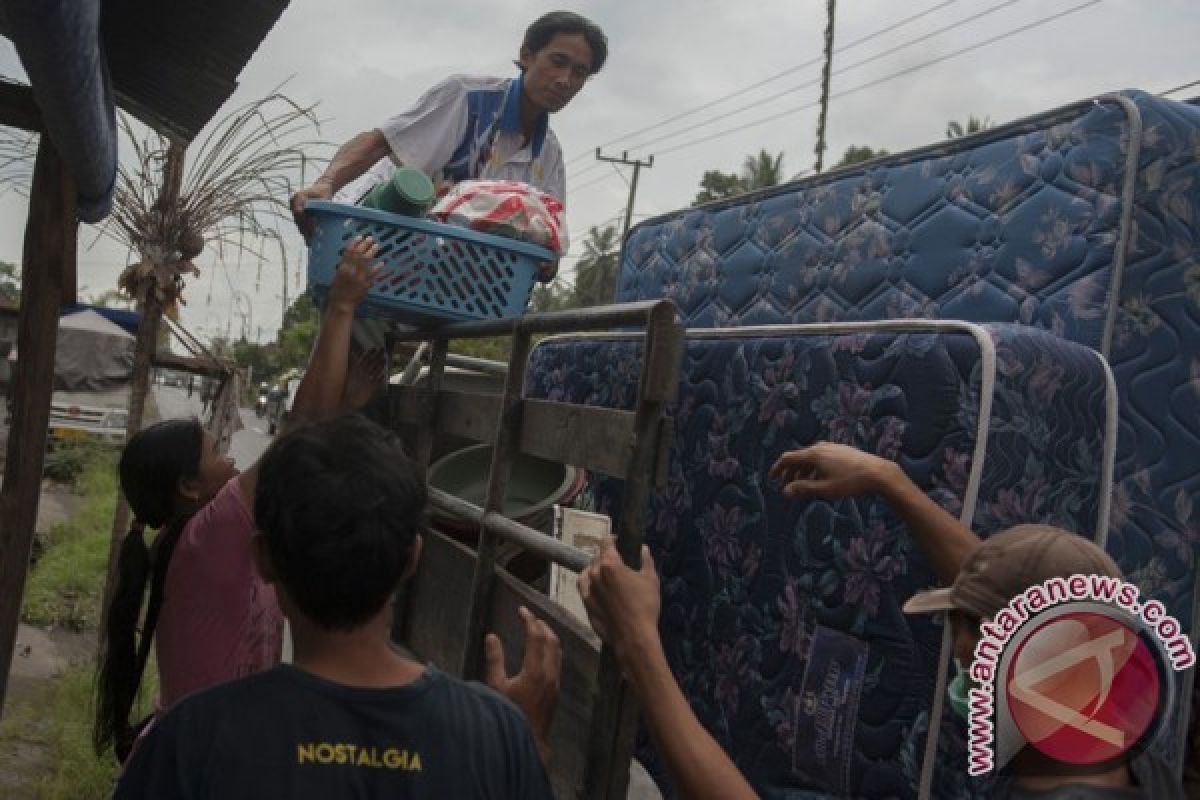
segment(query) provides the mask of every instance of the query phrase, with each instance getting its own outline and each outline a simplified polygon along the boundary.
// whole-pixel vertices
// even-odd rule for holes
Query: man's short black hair
[[[568,11],[555,11],[545,14],[536,20],[527,28],[522,45],[533,53],[537,53],[548,44],[556,34],[579,34],[583,35],[592,53],[591,74],[599,72],[606,61],[608,48],[607,37],[598,25],[576,13]]]
[[[393,595],[411,560],[415,538],[424,529],[427,491],[417,468],[394,435],[359,415],[350,415],[302,427],[276,440],[260,460],[254,510],[256,525],[264,537],[269,558],[286,593],[305,617],[325,629],[350,631],[368,622]]]

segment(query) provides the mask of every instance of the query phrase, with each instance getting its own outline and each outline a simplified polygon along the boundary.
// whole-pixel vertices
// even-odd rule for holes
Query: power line
[[[1090,0],[1065,10],[1039,19],[947,54],[834,94],[832,98],[839,98],[865,90],[941,63],[1075,13],[1101,2],[1101,0]],[[657,155],[666,155],[696,145],[772,121],[816,106],[818,102],[812,101],[748,123],[685,142],[658,152]]]
[[[1022,0],[1003,0],[1003,1],[959,20],[893,46],[873,55],[834,70],[832,75],[840,75],[875,62],[901,51],[971,23],[1017,3]],[[643,149],[766,104],[804,89],[820,85],[822,79],[819,77],[785,88],[752,102],[708,118],[704,120],[631,146],[632,150]],[[593,164],[580,170],[571,177],[578,177],[598,166]],[[835,54],[850,47],[835,49]],[[821,58],[807,64],[819,62]],[[661,123],[650,128],[661,127]]]
[[[627,186],[630,186],[630,182],[628,178],[623,174],[615,164],[610,161],[610,165],[611,165],[614,172],[625,182]]]
[[[1174,93],[1200,85],[1200,79],[1198,79],[1157,93],[1157,96],[1163,96]]]
[[[614,176],[610,173],[603,173],[597,178],[589,181],[578,187],[576,187],[570,190],[572,197],[585,189],[610,179]]]
[[[650,131],[709,108],[763,86],[785,76],[802,70],[822,62],[823,57],[818,57],[788,68],[710,101],[678,113],[653,124],[619,136],[598,146],[602,148]],[[850,42],[834,51],[839,54],[905,26],[921,18],[952,4],[958,0],[946,0],[936,5],[891,24]],[[565,163],[569,165],[591,157],[594,148],[590,148],[587,152],[578,154]]]

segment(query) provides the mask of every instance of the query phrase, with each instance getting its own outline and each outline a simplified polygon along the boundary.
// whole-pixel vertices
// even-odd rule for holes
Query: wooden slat
[[[641,549],[661,437],[665,431],[665,407],[676,397],[684,331],[670,302],[655,305],[647,322],[646,348],[639,380],[639,398],[633,437],[633,451],[627,461],[621,511],[616,526],[616,548],[627,565],[635,569],[641,567]],[[589,745],[583,796],[589,800],[614,800],[627,796],[628,766],[632,757],[638,709],[611,648],[605,646],[601,652]]]
[[[634,449],[636,416],[633,412],[526,398],[523,403],[519,450],[524,453],[583,468],[613,477],[624,478]],[[500,396],[443,390],[438,395],[437,432],[480,442],[494,441],[501,402]],[[418,387],[392,387],[393,419],[395,424],[422,425],[425,391]],[[665,478],[672,429],[667,422],[653,435],[658,439],[652,480],[654,485],[663,485]]]
[[[468,611],[469,592],[476,559],[472,550],[436,531],[430,531],[424,535],[421,555],[414,574],[402,587],[405,603],[405,613],[396,617],[397,626],[393,637],[425,662],[434,664],[444,671],[461,676],[460,670],[464,640],[462,634]]]
[[[526,399],[520,445],[523,452],[596,471],[615,477],[624,477],[632,453],[635,416],[633,412],[530,399]]]
[[[499,570],[493,594],[488,630],[497,634],[504,644],[508,673],[513,674],[519,669],[525,633],[516,610],[523,605],[548,624],[558,637],[562,653],[559,703],[549,732],[548,741],[554,751],[549,775],[557,798],[577,798],[584,779],[587,765],[587,746],[592,725],[592,703],[598,687],[599,641],[593,634],[560,606],[503,570]],[[629,760],[613,767],[625,774],[613,777],[624,784],[628,779]]]
[[[518,453],[523,422],[523,388],[531,341],[530,335],[518,329],[512,338],[508,373],[505,380],[502,406],[493,447],[484,507],[485,512],[501,513],[506,496],[513,462]],[[480,678],[485,673],[483,638],[487,626],[495,581],[498,537],[486,528],[481,528],[477,553],[478,559],[471,591],[470,611],[467,622],[463,674],[469,678]]]
[[[522,604],[548,623],[559,639],[563,654],[560,699],[548,740],[555,751],[549,775],[557,798],[577,797],[586,766],[586,754],[599,657],[598,640],[592,632],[546,596],[521,583],[504,570],[498,570],[486,629],[497,634],[504,644],[508,671],[513,675],[519,670],[524,636],[516,609]],[[397,632],[396,640],[425,663],[433,663],[446,672],[456,673],[463,645],[463,628],[468,612],[468,598],[476,562],[475,552],[434,530],[426,535],[420,563],[406,588],[409,608],[404,629]]]
[[[438,432],[480,442],[490,442],[494,440],[501,403],[501,397],[497,395],[487,395],[447,390],[441,390],[436,399],[439,410],[436,422]],[[423,410],[427,391],[421,387],[391,387],[393,419],[395,423],[420,426],[424,420]]]

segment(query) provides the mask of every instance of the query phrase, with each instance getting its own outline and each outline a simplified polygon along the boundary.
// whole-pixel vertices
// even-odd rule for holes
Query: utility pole
[[[815,146],[816,159],[814,169],[815,173],[820,174],[823,168],[823,159],[826,148],[825,135],[829,101],[831,70],[833,53],[835,12],[836,0],[827,0],[827,26],[825,32],[825,58],[822,76],[822,88],[818,121],[816,147]]]
[[[653,155],[649,156],[648,160],[644,162],[639,160],[629,160],[627,151],[623,151],[621,158],[602,156],[599,146],[596,150],[596,160],[633,166],[633,175],[630,184],[630,189],[622,235],[623,240],[630,228],[636,193],[640,168],[645,167],[649,168],[653,166]]]

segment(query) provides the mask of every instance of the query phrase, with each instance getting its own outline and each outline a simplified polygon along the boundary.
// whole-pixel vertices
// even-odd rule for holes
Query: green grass
[[[57,626],[78,630],[93,629],[98,625],[106,572],[117,493],[116,450],[84,444],[80,450],[81,469],[74,484],[82,496],[82,507],[71,519],[51,529],[46,550],[32,570],[27,583],[23,611],[24,622],[42,627]]]
[[[94,752],[91,739],[93,708],[93,666],[90,661],[71,666],[39,695],[9,710],[0,726],[0,766],[11,771],[11,777],[33,797],[43,800],[85,800],[109,798],[119,768],[111,750],[99,756]],[[156,670],[152,662],[148,666],[140,703],[133,716],[135,721],[150,712],[157,690]]]
[[[94,664],[90,659],[73,665],[30,697],[10,705],[0,726],[0,770],[6,771],[22,793],[18,795],[50,800],[90,800],[110,797],[118,766],[111,751],[97,757],[92,746]],[[75,452],[59,450],[60,463],[81,463],[73,484],[82,497],[81,508],[71,519],[52,528],[46,550],[33,569],[27,583],[23,615],[26,622],[43,627],[52,625],[80,630],[96,629],[99,618],[117,489],[116,450],[82,443]],[[157,695],[157,671],[151,657],[134,721],[149,712]]]
[[[45,687],[44,693],[17,707],[0,725],[0,744],[6,751],[18,739],[23,745],[24,758],[12,759],[9,765],[20,785],[28,790],[28,796],[49,800],[97,800],[110,796],[118,765],[110,752],[98,758],[91,745],[92,665],[84,664],[71,667],[54,682]]]

